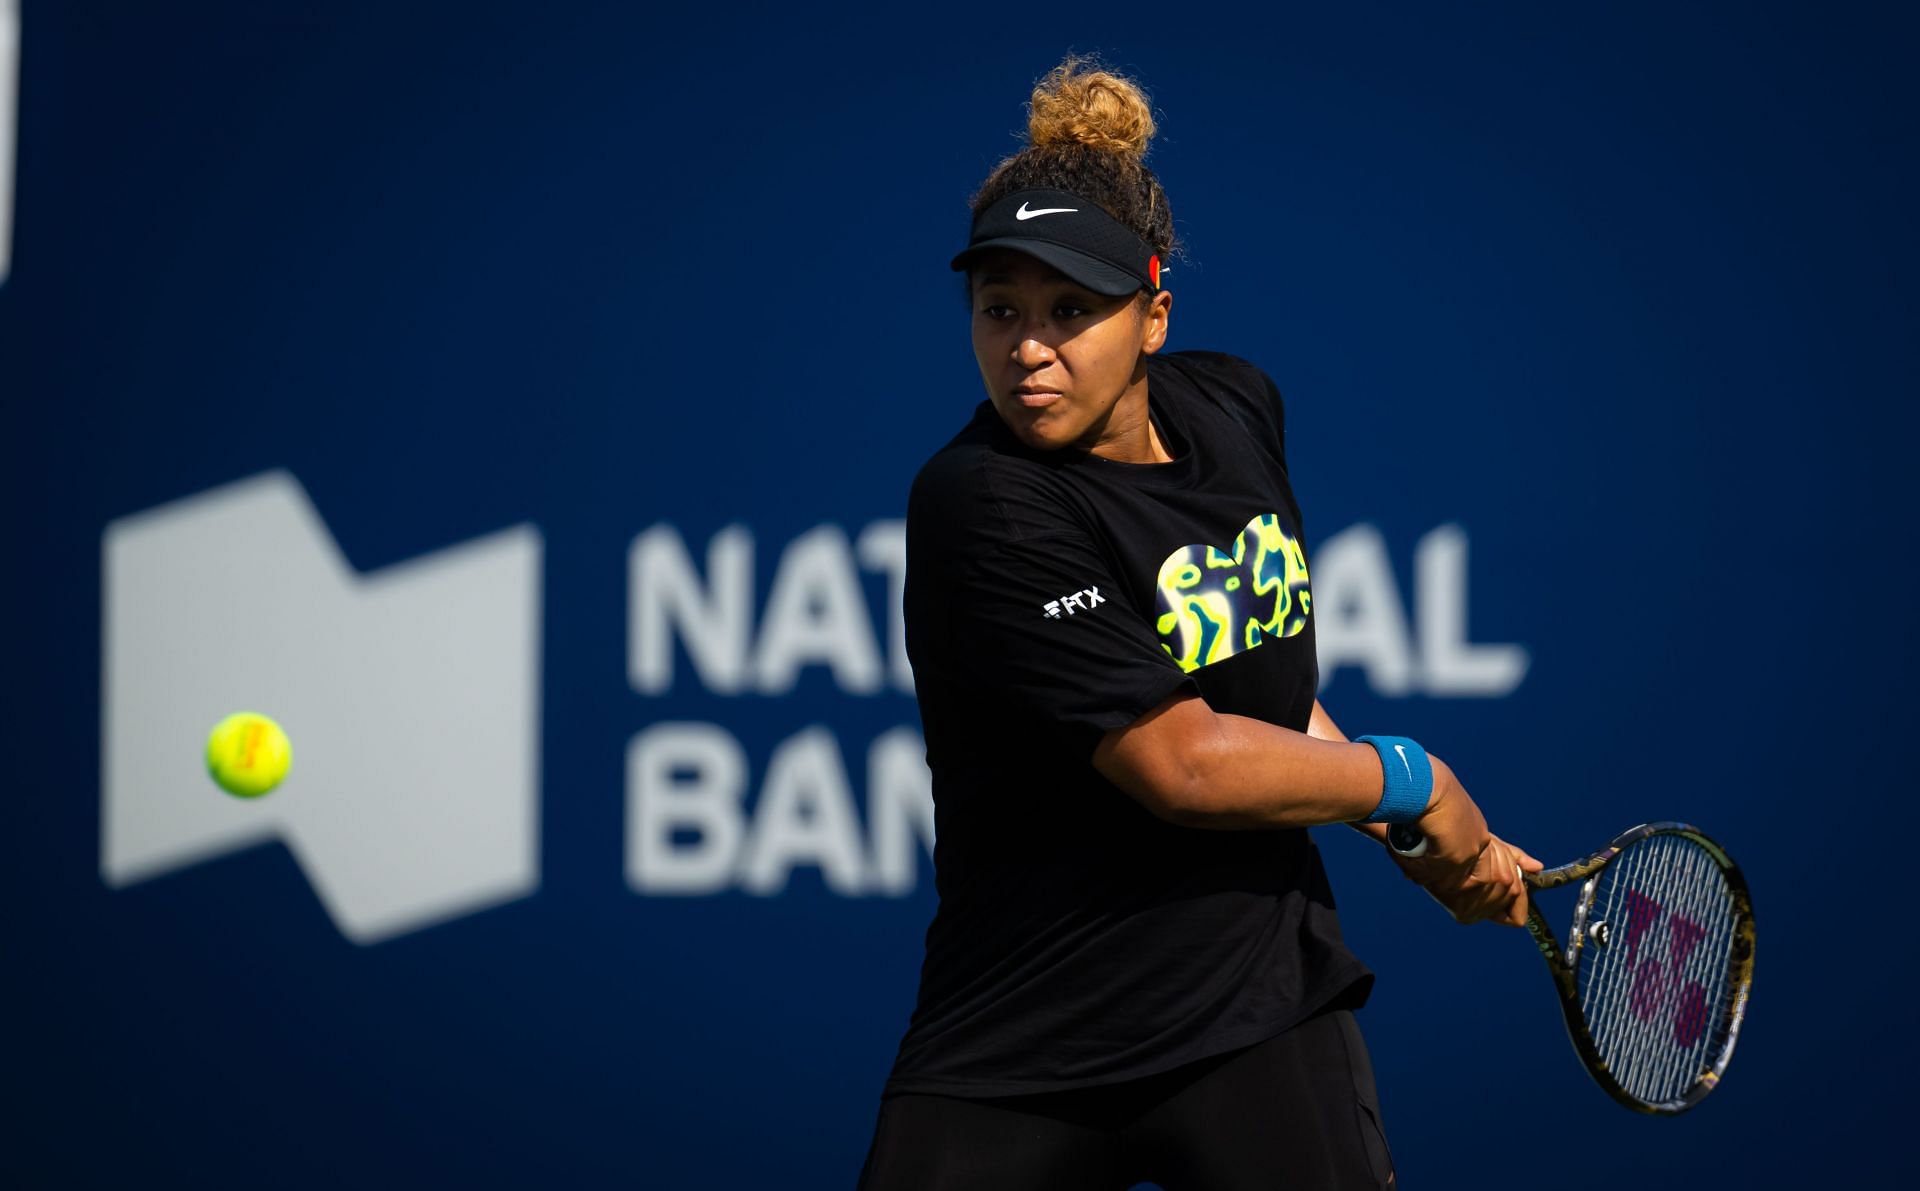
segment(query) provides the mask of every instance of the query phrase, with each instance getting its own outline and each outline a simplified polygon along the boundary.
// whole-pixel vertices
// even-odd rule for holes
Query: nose
[[[1055,357],[1054,349],[1030,333],[1020,339],[1013,353],[1013,359],[1022,367],[1030,371],[1042,368],[1054,361]]]

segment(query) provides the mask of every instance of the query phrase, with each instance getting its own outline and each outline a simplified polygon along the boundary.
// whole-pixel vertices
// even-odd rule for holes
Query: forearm
[[[1313,826],[1362,820],[1374,811],[1380,802],[1384,778],[1377,754],[1372,747],[1299,733],[1248,717],[1218,715],[1210,738],[1189,757],[1191,826],[1227,830]]]
[[[1346,743],[1348,739],[1326,711],[1320,702],[1315,700],[1308,728],[1308,734],[1319,740]],[[1350,821],[1349,826],[1383,844],[1386,839],[1387,825],[1383,823],[1369,823],[1361,821]]]
[[[1465,874],[1422,885],[1461,922],[1485,918],[1520,927],[1527,922],[1527,892],[1523,877],[1517,874],[1510,886],[1505,883],[1509,864],[1518,865],[1521,873],[1541,871],[1541,864],[1522,850],[1498,840],[1488,840],[1492,846],[1482,846],[1472,855],[1473,865],[1461,870]],[[1315,738],[1326,741],[1346,741],[1346,737],[1316,700],[1307,732]],[[1355,822],[1348,825],[1386,845],[1387,824]],[[1421,880],[1420,862],[1399,861],[1410,879]],[[1482,829],[1468,837],[1491,835]]]
[[[1184,825],[1222,830],[1298,827],[1365,819],[1379,804],[1385,779],[1376,752],[1367,746],[1321,739],[1250,717],[1214,713],[1202,698],[1185,696],[1172,698],[1125,729],[1109,733],[1094,751],[1093,764],[1103,775],[1164,819]]]
[[[1305,735],[1241,717],[1211,715],[1194,701],[1159,708],[1150,721],[1168,718],[1172,740],[1205,742],[1179,750],[1187,760],[1182,774],[1190,784],[1181,813],[1170,813],[1166,803],[1155,808],[1165,817],[1193,827],[1235,829],[1309,826],[1341,820],[1385,844],[1386,825],[1360,822],[1377,806],[1384,777],[1373,748],[1351,744],[1316,700]],[[1485,918],[1516,926],[1526,925],[1528,908],[1524,873],[1541,871],[1540,861],[1492,836],[1480,811],[1444,762],[1432,757],[1435,785],[1420,823],[1430,845],[1426,858],[1397,862],[1461,923]],[[1103,773],[1115,759],[1112,749],[1103,764]]]

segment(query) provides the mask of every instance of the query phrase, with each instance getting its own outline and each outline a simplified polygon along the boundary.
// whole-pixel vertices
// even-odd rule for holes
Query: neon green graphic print
[[[1302,631],[1311,612],[1311,595],[1305,551],[1283,528],[1276,513],[1255,516],[1236,538],[1230,554],[1206,544],[1183,545],[1168,556],[1158,572],[1156,628],[1164,648],[1187,673],[1256,647],[1268,637],[1290,637]]]

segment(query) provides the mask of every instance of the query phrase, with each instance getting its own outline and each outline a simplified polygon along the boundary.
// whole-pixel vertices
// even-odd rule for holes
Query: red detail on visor
[[[1157,254],[1150,256],[1148,268],[1152,284],[1155,290],[1160,289],[1160,263]]]

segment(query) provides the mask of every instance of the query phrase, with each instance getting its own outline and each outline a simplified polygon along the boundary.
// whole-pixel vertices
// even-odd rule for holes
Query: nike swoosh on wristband
[[[1016,219],[1023,221],[1039,216],[1057,213],[1073,213],[1079,210],[1074,208],[1050,208],[1034,210],[1028,210],[1027,205],[1024,201],[1015,214]]]
[[[1405,746],[1395,744],[1394,749],[1402,761],[1407,771],[1408,778],[1412,780],[1411,770],[1406,751]]]

